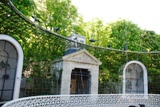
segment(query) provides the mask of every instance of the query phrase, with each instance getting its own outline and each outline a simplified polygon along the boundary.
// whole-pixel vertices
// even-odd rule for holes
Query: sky
[[[160,34],[160,0],[72,0],[72,3],[77,7],[78,11],[78,13],[82,15],[85,21],[88,21],[94,18],[98,18],[102,19],[106,23],[115,21],[119,19],[125,19],[131,21],[135,24],[136,24],[141,28],[143,29],[155,31],[158,34]]]

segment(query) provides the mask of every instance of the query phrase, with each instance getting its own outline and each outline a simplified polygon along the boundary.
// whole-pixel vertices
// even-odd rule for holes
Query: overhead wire
[[[48,30],[41,26],[40,26],[29,19],[18,10],[10,0],[7,0],[9,4],[12,8],[12,9],[15,13],[29,24],[30,24],[37,27],[37,29],[39,29],[45,32],[58,37],[62,39],[64,39],[71,42],[75,42],[76,41],[72,40],[64,36],[54,32]],[[140,51],[136,51],[128,50],[124,51],[124,49],[118,49],[105,47],[95,46],[87,44],[81,43],[77,41],[76,42],[76,43],[80,44],[86,47],[90,47],[95,48],[106,50],[113,51],[121,52],[128,53],[143,54],[160,54],[160,51],[144,51],[146,52]]]

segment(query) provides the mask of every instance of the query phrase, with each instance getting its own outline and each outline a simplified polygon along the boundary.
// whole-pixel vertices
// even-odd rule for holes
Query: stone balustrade
[[[8,102],[3,105],[2,107],[160,107],[160,95],[158,94],[137,95],[133,94],[128,95],[120,94],[94,94],[96,95],[90,94],[87,94],[83,95],[56,95],[38,96],[28,97],[16,99]]]

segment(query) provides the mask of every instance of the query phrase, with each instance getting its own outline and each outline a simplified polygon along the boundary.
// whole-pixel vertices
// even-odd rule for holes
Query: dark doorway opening
[[[71,77],[70,93],[71,94],[90,94],[91,81],[90,83],[91,79],[90,72],[86,69],[84,69],[76,68],[72,70]]]

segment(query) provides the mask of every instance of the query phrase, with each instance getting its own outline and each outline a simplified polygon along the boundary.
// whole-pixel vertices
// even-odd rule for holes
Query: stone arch
[[[148,83],[147,74],[147,70],[143,63],[142,63],[139,61],[134,60],[129,62],[128,62],[125,66],[123,70],[123,94],[148,94]]]
[[[12,97],[7,99],[6,98],[6,102],[8,100],[12,100],[18,98],[19,98],[20,87],[22,71],[23,61],[24,56],[23,51],[19,43],[13,38],[9,36],[4,34],[0,34],[0,49],[1,55],[0,53],[1,64],[6,63],[7,66],[7,63],[10,71],[4,70],[5,74],[4,72],[1,76],[2,79],[0,80],[3,84],[3,88],[4,90],[0,92],[1,96],[1,100],[3,95],[3,97],[5,102],[5,98],[9,96],[10,97]],[[8,87],[9,91],[11,87],[9,87],[10,84],[12,87],[11,92],[7,91],[9,92],[6,91],[7,87]],[[6,60],[8,61],[3,61],[4,58],[8,59]],[[9,69],[6,67],[4,67],[4,69]],[[11,95],[7,94],[5,93],[11,93],[9,94]],[[6,55],[3,54],[6,53]],[[6,83],[3,82],[6,81]],[[12,84],[10,83],[13,82]],[[8,80],[8,84],[7,82]],[[13,79],[10,79],[11,78]],[[10,81],[12,82],[9,82]]]

